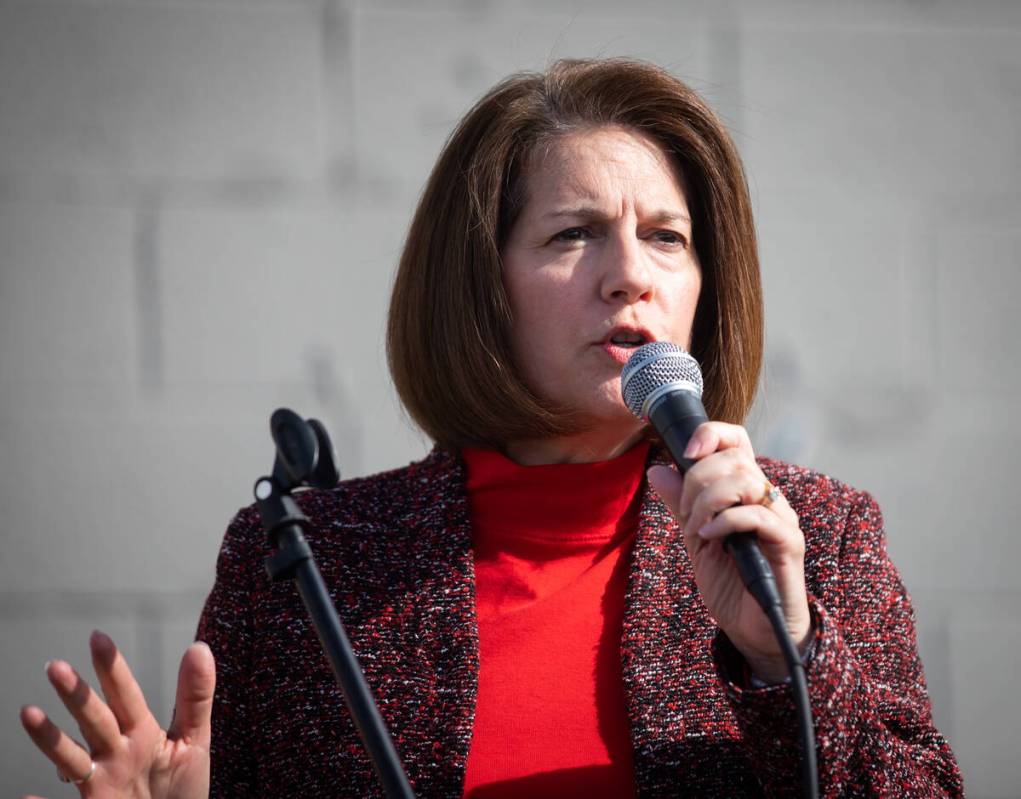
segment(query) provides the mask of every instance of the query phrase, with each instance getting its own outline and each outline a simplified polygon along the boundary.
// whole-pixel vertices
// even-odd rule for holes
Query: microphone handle
[[[648,415],[649,420],[681,472],[686,473],[696,461],[682,455],[696,428],[709,419],[699,397],[689,391],[670,391],[655,402]],[[723,546],[733,559],[745,586],[768,615],[771,608],[782,606],[777,586],[770,564],[761,553],[754,534],[749,532],[737,532],[724,538]]]
[[[817,762],[813,720],[804,665],[787,628],[775,579],[770,565],[761,553],[755,535],[750,532],[737,532],[725,537],[723,545],[733,559],[744,584],[765,612],[776,637],[789,671],[802,751],[800,767],[801,773],[802,795],[807,799],[815,799],[819,796]],[[708,419],[699,397],[691,392],[677,390],[668,392],[655,402],[648,415],[650,422],[681,472],[685,473],[696,462],[682,455],[696,428]]]

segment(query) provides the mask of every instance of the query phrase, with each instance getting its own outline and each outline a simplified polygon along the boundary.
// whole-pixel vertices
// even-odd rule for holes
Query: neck
[[[636,421],[634,428],[626,436],[622,436],[620,430],[592,431],[564,437],[519,441],[509,443],[506,448],[506,456],[520,465],[526,466],[568,463],[586,463],[610,460],[619,456],[631,449],[644,436],[644,428]]]

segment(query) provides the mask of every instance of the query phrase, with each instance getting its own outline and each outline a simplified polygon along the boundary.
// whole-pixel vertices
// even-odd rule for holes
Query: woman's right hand
[[[55,660],[47,665],[47,677],[78,724],[88,749],[82,747],[54,724],[38,706],[22,707],[21,721],[32,740],[57,767],[58,773],[76,782],[82,797],[172,797],[176,799],[207,798],[209,789],[210,767],[211,712],[215,683],[215,663],[208,646],[200,642],[191,645],[184,654],[179,673],[174,720],[165,732],[151,713],[143,695],[124,658],[109,637],[96,630],[89,639],[92,659],[106,702],[65,661]]]

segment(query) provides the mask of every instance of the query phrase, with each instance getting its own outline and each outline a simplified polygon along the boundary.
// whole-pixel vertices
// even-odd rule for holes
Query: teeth
[[[621,333],[614,335],[611,339],[612,343],[622,346],[638,346],[643,342],[644,337],[636,333]]]

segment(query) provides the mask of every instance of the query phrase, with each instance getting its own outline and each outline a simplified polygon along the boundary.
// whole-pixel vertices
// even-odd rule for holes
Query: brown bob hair
[[[449,137],[427,182],[410,227],[393,288],[387,328],[387,356],[396,389],[410,415],[439,446],[454,450],[470,445],[503,448],[510,442],[551,437],[574,431],[570,420],[525,386],[512,360],[509,334],[513,320],[501,273],[501,248],[523,205],[525,167],[534,148],[562,134],[602,126],[619,126],[639,131],[658,141],[677,164],[688,186],[694,248],[702,271],[702,286],[693,326],[691,351],[701,364],[705,385],[703,399],[709,418],[741,424],[753,401],[762,360],[763,312],[756,242],[747,185],[739,156],[723,124],[696,92],[658,66],[629,59],[560,60],[541,73],[518,73],[502,81],[475,104]]]

